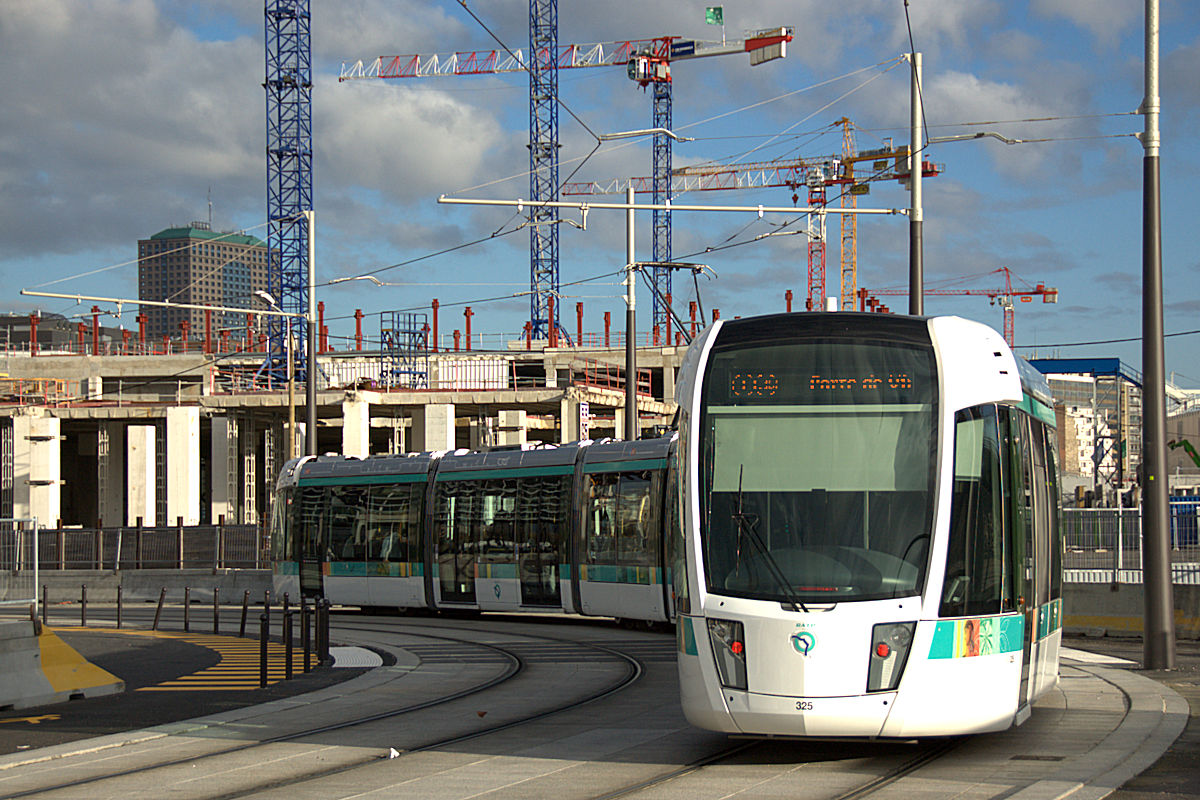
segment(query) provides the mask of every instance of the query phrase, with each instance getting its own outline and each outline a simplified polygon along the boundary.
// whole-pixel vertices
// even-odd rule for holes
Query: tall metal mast
[[[664,133],[656,133],[653,137],[652,150],[653,200],[654,204],[669,204],[672,197],[672,140]],[[669,330],[668,310],[663,299],[671,296],[672,269],[654,267],[649,274],[656,290],[652,299],[652,313],[648,328],[656,334]],[[656,209],[652,213],[652,250],[654,262],[665,263],[672,261],[672,224],[670,211]],[[652,128],[669,132],[672,128],[672,84],[668,75],[667,80],[652,83],[653,103]]]
[[[265,0],[267,159],[267,194],[268,290],[282,311],[302,316],[307,310],[308,229],[303,212],[313,209],[312,181],[311,56],[309,0]],[[283,317],[268,317],[268,354],[265,366],[276,380],[287,380],[287,323]],[[300,349],[295,378],[307,381],[308,360]],[[304,342],[308,325],[299,316],[293,320],[293,332]]]
[[[559,210],[554,207],[537,207],[539,202],[558,201],[558,121],[557,0],[530,0],[529,26],[530,34],[529,58],[530,102],[529,131],[531,223],[530,230],[531,283],[531,317],[532,335],[536,338],[548,338],[551,330],[558,328],[558,320],[550,318],[550,296],[557,295],[559,284]],[[555,317],[560,303],[554,303]]]

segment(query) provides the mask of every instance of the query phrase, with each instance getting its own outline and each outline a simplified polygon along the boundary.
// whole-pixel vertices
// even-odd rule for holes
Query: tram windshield
[[[719,594],[804,603],[828,603],[910,596],[923,590],[930,538],[935,481],[937,376],[931,347],[814,339],[752,346],[715,347],[707,376],[701,426],[702,533],[708,591]]]

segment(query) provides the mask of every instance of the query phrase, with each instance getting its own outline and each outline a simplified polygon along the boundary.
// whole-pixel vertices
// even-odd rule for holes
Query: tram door
[[[326,504],[328,489],[308,487],[299,490],[298,508],[296,512],[295,555],[298,561],[299,581],[302,595],[308,597],[323,597],[323,564],[326,559],[326,547],[324,539],[322,522],[324,518],[323,510]]]
[[[517,520],[517,555],[521,586],[521,601],[523,605],[562,606],[558,564],[562,563],[569,517],[569,477],[548,476],[541,478],[532,478],[521,481]]]
[[[1007,409],[1011,484],[1013,488],[1012,505],[1013,526],[1012,559],[1011,566],[1014,592],[1017,599],[1017,610],[1024,615],[1021,678],[1017,706],[1024,704],[1029,694],[1030,672],[1034,656],[1033,645],[1036,626],[1036,605],[1033,567],[1034,559],[1034,497],[1031,443],[1028,418],[1013,409]]]
[[[437,484],[434,519],[437,572],[442,601],[472,603],[476,600],[475,579],[478,548],[475,533],[482,508],[481,498],[476,481],[448,481]]]

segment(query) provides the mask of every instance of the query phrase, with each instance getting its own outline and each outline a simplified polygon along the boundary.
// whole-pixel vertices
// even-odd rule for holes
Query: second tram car
[[[679,480],[668,489],[677,497],[675,592],[682,701],[687,718],[698,727],[748,735],[905,738],[996,731],[1024,721],[1034,700],[1056,685],[1061,632],[1061,551],[1053,408],[1045,379],[1014,356],[998,334],[982,325],[954,317],[920,318],[872,314],[782,314],[717,323],[691,346],[679,378]]]
[[[272,531],[277,591],[325,597],[337,603],[363,606],[491,611],[552,610],[664,623],[672,616],[667,555],[661,533],[664,495],[671,437],[631,442],[582,442],[558,446],[356,458],[328,456],[295,460],[286,466],[277,484]]]

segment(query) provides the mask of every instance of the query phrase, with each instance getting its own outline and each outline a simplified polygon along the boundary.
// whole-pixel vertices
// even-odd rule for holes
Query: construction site
[[[29,296],[76,300],[81,319],[36,313],[0,320],[7,331],[4,378],[0,378],[0,517],[36,518],[45,526],[261,524],[268,514],[273,481],[288,458],[309,453],[370,454],[518,446],[662,432],[673,420],[676,373],[688,343],[721,310],[703,307],[699,289],[673,291],[672,279],[700,275],[706,265],[673,260],[672,201],[685,194],[777,187],[803,222],[762,236],[803,234],[807,285],[780,293],[778,311],[819,313],[833,310],[889,313],[885,298],[909,294],[908,287],[860,287],[859,263],[859,199],[884,183],[912,189],[946,171],[904,143],[859,149],[855,124],[843,115],[828,126],[840,134],[841,149],[821,156],[672,167],[672,148],[682,137],[672,131],[672,69],[694,59],[739,55],[755,68],[786,57],[793,30],[783,25],[716,42],[668,36],[589,44],[559,43],[556,0],[531,0],[528,48],[369,57],[343,63],[338,81],[388,82],[525,72],[529,82],[529,199],[513,201],[529,233],[529,318],[519,332],[472,331],[473,307],[452,311],[431,297],[415,310],[330,309],[331,317],[354,320],[354,334],[331,337],[317,288],[355,279],[390,286],[371,272],[319,282],[315,279],[311,27],[309,0],[265,0],[267,223],[265,241],[238,231],[216,231],[210,221],[172,226],[138,242],[139,297],[126,298],[29,291]],[[651,139],[650,176],[600,181],[559,179],[559,71],[592,68],[622,69],[650,98],[649,128],[607,136]],[[624,196],[629,239],[625,269],[627,317],[585,327],[583,302],[569,306],[560,290],[560,224],[570,208],[585,217],[607,195]],[[1112,450],[1130,424],[1128,401],[1117,425],[1082,403],[1074,405],[1080,441],[1061,442],[1081,475],[1119,487],[1137,473],[1136,452],[1114,467]],[[926,284],[924,294],[984,297],[1003,312],[1003,337],[1015,344],[1014,310],[1024,302],[1057,303],[1057,288],[1026,282],[1002,266],[988,273]],[[636,258],[632,234],[635,209],[650,222],[651,258]],[[136,327],[109,327],[123,308],[137,308]],[[642,315],[634,314],[636,291],[642,292]]]

